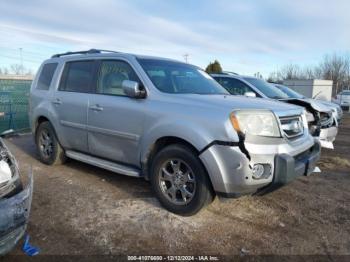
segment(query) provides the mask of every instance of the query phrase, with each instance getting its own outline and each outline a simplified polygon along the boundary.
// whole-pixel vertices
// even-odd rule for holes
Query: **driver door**
[[[89,152],[93,155],[110,160],[138,166],[140,164],[138,151],[140,138],[143,132],[144,112],[144,107],[147,99],[137,99],[126,96],[123,91],[122,84],[123,80],[129,80],[136,81],[141,84],[140,80],[131,66],[126,61],[118,60],[100,60],[95,93],[90,96],[88,110],[88,130]]]

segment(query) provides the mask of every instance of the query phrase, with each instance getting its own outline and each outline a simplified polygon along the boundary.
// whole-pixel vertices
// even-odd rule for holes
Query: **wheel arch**
[[[163,148],[170,145],[177,144],[183,145],[187,147],[191,150],[198,156],[200,151],[192,143],[185,139],[177,136],[162,136],[164,137],[160,137],[156,140],[148,147],[148,151],[143,156],[141,165],[142,167],[142,171],[144,175],[146,180],[149,180],[149,174],[150,166],[155,155]],[[205,168],[204,164],[202,163],[204,167]]]

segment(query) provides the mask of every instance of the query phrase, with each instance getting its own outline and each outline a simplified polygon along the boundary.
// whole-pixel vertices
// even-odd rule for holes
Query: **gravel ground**
[[[31,134],[5,139],[6,143],[16,157],[23,173],[33,168],[35,182],[31,216],[28,228],[32,244],[39,247],[42,255],[156,255],[160,254],[177,255],[195,254],[200,255],[240,255],[244,254],[259,255],[316,255],[350,255],[350,131],[350,115],[346,115],[341,125],[339,134],[335,143],[335,150],[323,150],[319,166],[323,172],[306,177],[302,177],[283,188],[268,195],[260,197],[244,197],[237,199],[221,200],[217,199],[208,207],[195,216],[185,218],[170,213],[163,209],[153,195],[147,182],[141,179],[122,176],[85,164],[72,160],[62,166],[47,166],[39,162]],[[10,255],[22,254],[19,246]],[[11,261],[15,256],[8,256]]]

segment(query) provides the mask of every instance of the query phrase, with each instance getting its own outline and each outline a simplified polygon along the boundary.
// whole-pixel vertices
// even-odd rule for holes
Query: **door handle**
[[[103,111],[103,107],[99,106],[101,105],[95,104],[97,105],[90,106],[89,109],[95,111]]]
[[[56,105],[61,105],[62,103],[62,101],[58,98],[53,101],[51,102]]]

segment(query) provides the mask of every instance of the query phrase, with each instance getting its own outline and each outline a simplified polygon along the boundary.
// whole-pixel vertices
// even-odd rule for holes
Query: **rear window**
[[[90,92],[91,86],[93,79],[93,75],[94,61],[78,61],[76,62],[69,62],[66,64],[61,83],[60,84],[59,90],[63,91],[74,92],[86,93]]]
[[[44,65],[38,80],[38,83],[36,88],[42,90],[48,90],[51,84],[53,76],[58,64],[56,63],[48,63]]]

